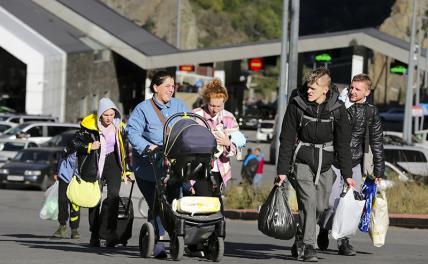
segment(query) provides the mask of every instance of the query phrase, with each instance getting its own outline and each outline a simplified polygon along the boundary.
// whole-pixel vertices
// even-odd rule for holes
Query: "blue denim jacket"
[[[133,163],[132,165],[136,176],[148,181],[155,181],[153,170],[150,165],[147,156],[143,155],[145,148],[150,145],[163,145],[163,125],[155,111],[150,101],[152,99],[147,99],[136,106],[136,107],[132,112],[126,127],[129,142],[131,143],[133,150]],[[172,97],[171,101],[164,105],[158,103],[155,98],[153,98],[156,104],[159,108],[165,119],[167,119],[175,113],[184,112],[189,112],[183,101]]]

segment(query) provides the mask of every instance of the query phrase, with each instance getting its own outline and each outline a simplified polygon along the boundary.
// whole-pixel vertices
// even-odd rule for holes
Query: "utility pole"
[[[180,49],[180,36],[181,16],[181,0],[177,0],[177,13],[176,30],[176,48],[179,49]]]
[[[291,9],[290,37],[289,71],[287,91],[289,95],[293,89],[297,88],[297,81],[298,59],[298,47],[299,25],[300,1],[301,0],[292,0]]]
[[[288,51],[287,53],[288,39],[288,29],[289,7],[289,0],[283,0],[282,25],[282,31],[281,54],[280,75],[280,79],[277,104],[276,124],[277,124],[276,128],[275,143],[276,148],[275,159],[275,164],[277,163],[279,151],[279,138],[282,127],[283,118],[285,114],[286,104],[286,99],[288,99],[287,92],[287,78],[288,66],[287,59]]]
[[[413,79],[414,67],[415,61],[414,63],[415,47],[415,39],[416,17],[416,0],[413,0],[413,14],[412,18],[411,37],[411,41],[410,45],[408,66],[407,77],[407,84],[406,97],[405,106],[404,119],[403,134],[403,138],[407,143],[411,144],[412,132],[412,116],[413,94]]]

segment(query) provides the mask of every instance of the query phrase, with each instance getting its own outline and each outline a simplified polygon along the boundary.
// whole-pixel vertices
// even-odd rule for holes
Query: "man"
[[[280,185],[287,179],[286,174],[296,191],[299,208],[300,224],[292,250],[292,256],[297,257],[297,259],[312,262],[318,261],[315,245],[317,217],[328,207],[328,202],[334,177],[331,167],[336,153],[341,165],[341,171],[346,183],[354,187],[355,183],[352,178],[349,141],[351,137],[351,129],[346,110],[342,102],[338,100],[338,94],[330,89],[331,79],[329,70],[325,68],[318,68],[307,76],[305,85],[300,89],[294,90],[284,117],[280,138],[280,145],[277,169],[278,177],[276,183]]]
[[[368,143],[373,154],[373,173],[376,178],[377,184],[383,176],[385,166],[383,152],[383,132],[381,120],[379,116],[377,108],[366,101],[367,96],[369,95],[372,82],[369,76],[365,74],[358,74],[353,77],[350,88],[342,91],[341,98],[344,102],[347,109],[348,115],[351,121],[352,133],[350,144],[352,156],[352,176],[357,184],[357,189],[359,192],[362,184],[362,166],[366,142]],[[335,206],[343,189],[343,182],[340,178],[340,172],[337,168],[340,163],[334,162],[333,170],[338,177],[333,185],[329,203],[329,209],[325,211],[320,220],[320,232],[317,239],[319,250],[325,250],[328,248],[328,232],[331,227]],[[339,255],[352,256],[357,254],[349,242],[348,237],[338,239],[338,251]]]

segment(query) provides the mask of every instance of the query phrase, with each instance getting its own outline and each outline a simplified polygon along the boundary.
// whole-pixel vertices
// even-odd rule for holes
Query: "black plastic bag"
[[[271,191],[267,199],[261,207],[258,217],[258,229],[266,235],[277,239],[288,240],[292,239],[296,233],[296,225],[295,221],[288,204],[285,187],[280,187],[275,185]]]

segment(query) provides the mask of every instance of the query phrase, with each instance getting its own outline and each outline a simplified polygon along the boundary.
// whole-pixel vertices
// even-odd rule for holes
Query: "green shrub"
[[[271,189],[270,187],[266,187],[254,188],[248,184],[245,184],[237,186],[229,186],[226,190],[224,194],[224,198],[225,208],[230,209],[257,209],[266,199]]]

